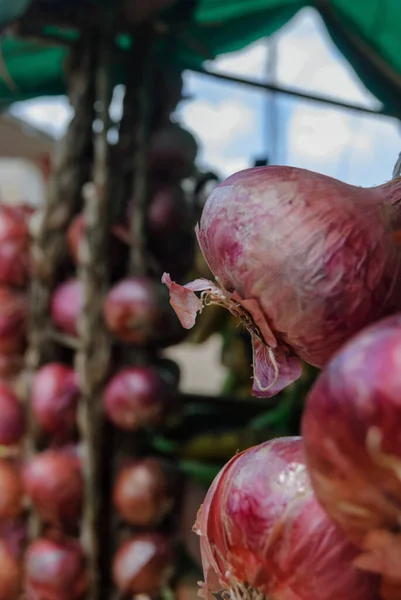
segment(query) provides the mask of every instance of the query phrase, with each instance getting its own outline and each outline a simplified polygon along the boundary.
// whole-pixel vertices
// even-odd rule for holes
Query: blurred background
[[[370,114],[254,88],[240,83],[224,81],[187,70],[184,74],[184,97],[172,116],[197,138],[199,149],[197,163],[200,169],[214,171],[222,178],[254,164],[256,160],[266,160],[270,163],[297,166],[323,173],[358,186],[373,186],[389,179],[401,145],[400,124],[398,119],[383,115]],[[324,96],[378,112],[383,106],[366,88],[330,38],[319,12],[310,8],[303,8],[279,30],[268,38],[262,38],[239,51],[221,55],[213,61],[206,61],[205,68],[215,73],[301,90],[312,95]],[[66,97],[57,96],[14,103],[0,125],[1,151],[13,157],[0,160],[0,193],[6,201],[24,201],[37,206],[43,199],[54,142],[62,137],[71,118],[72,110]],[[181,365],[183,371],[182,388],[187,392],[218,393],[228,373],[218,359],[221,348],[220,336],[215,335],[199,348],[186,344],[169,352]],[[115,89],[111,112],[116,120],[121,117],[124,86]]]
[[[198,538],[191,531],[198,508],[215,474],[236,452],[276,436],[297,435],[305,397],[318,372],[305,364],[302,377],[272,400],[252,398],[252,351],[248,332],[226,311],[217,306],[207,307],[191,332],[184,331],[172,313],[165,288],[160,283],[162,271],[178,268],[178,281],[211,276],[195,241],[194,226],[206,197],[216,183],[239,170],[258,165],[278,164],[307,168],[357,186],[376,186],[390,179],[401,148],[401,62],[398,0],[336,0],[319,3],[319,12],[300,0],[122,0],[113,4],[107,0],[0,0],[0,294],[0,377],[24,399],[28,432],[21,426],[15,455],[40,460],[50,446],[84,449],[84,517],[75,515],[72,536],[83,538],[90,569],[101,572],[100,596],[120,600],[108,568],[123,539],[161,531],[165,548],[178,540],[182,551],[174,564],[177,575],[172,586],[182,600],[195,597],[201,575]],[[182,477],[173,494],[168,484],[157,499],[162,508],[155,521],[131,517],[115,500],[127,461],[157,456]],[[137,342],[135,326],[108,315],[105,306],[117,288],[124,305],[127,279],[146,277],[149,304],[157,301],[163,319],[149,327],[153,339]],[[37,388],[51,402],[72,401],[70,437],[60,439],[32,413],[35,380],[43,367],[58,360],[68,367],[66,390],[55,373],[52,388],[44,378]],[[105,391],[126,369],[146,366],[157,373],[159,383],[144,403],[137,389],[117,385],[112,408],[107,405]],[[48,523],[28,491],[24,490],[31,502],[18,513],[18,526],[32,542],[39,531],[31,528],[31,520]],[[96,499],[93,490],[98,494],[106,515],[88,545],[86,536]],[[146,69],[146,35],[169,48]],[[4,343],[17,298],[23,305],[10,334],[12,352]],[[146,584],[155,580],[173,562],[170,553],[158,571],[147,571]],[[138,264],[135,215],[142,224],[142,253]],[[129,405],[128,424],[118,414],[120,392]],[[156,86],[143,100],[147,70]],[[145,499],[134,497],[141,508],[155,492],[145,487]],[[16,457],[2,442],[0,430],[0,446],[9,462]],[[151,585],[137,594],[158,599]],[[134,479],[130,491],[142,490],[144,478]],[[78,287],[87,293],[85,309],[79,304]],[[10,219],[17,222],[20,239],[16,245]],[[102,567],[90,561],[99,545]],[[101,455],[100,476],[90,459]],[[128,289],[128,312],[137,309]],[[83,264],[80,247],[86,247],[88,265]],[[156,470],[145,468],[153,486]],[[172,600],[170,587],[162,593],[163,600]],[[96,197],[90,178],[104,193]],[[152,234],[149,213],[156,206]],[[55,467],[50,480],[64,471]],[[85,328],[77,325],[83,313]]]

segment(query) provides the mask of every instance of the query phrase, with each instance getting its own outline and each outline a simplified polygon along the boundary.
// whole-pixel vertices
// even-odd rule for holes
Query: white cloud
[[[206,143],[225,143],[228,138],[239,136],[254,126],[254,121],[253,114],[249,108],[237,102],[228,100],[224,100],[217,104],[213,104],[205,100],[200,100],[186,106],[182,114],[187,127],[200,137]]]
[[[312,159],[316,161],[321,161],[326,162],[328,157],[335,160],[344,148],[353,141],[351,137],[352,135],[350,119],[349,115],[333,110],[328,110],[323,113],[312,108],[296,107],[292,112],[289,124],[289,153],[298,154]]]
[[[280,32],[278,46],[279,50],[279,62],[277,72],[277,79],[281,84],[299,87],[310,92],[320,93],[350,102],[360,103],[373,108],[380,106],[380,102],[365,88],[333,43],[329,37],[320,16],[313,9],[304,9]]]
[[[62,135],[72,115],[72,109],[68,101],[65,97],[59,97],[55,98],[40,98],[24,102],[14,104],[11,111],[16,115],[27,120],[37,127],[42,129],[52,135],[58,137]]]
[[[248,107],[241,103],[231,100],[224,100],[218,103],[213,103],[206,100],[199,100],[185,105],[182,109],[180,115],[185,125],[201,142],[199,162],[211,166],[225,176],[249,166],[248,157],[243,151],[241,139],[256,129],[256,121],[257,115]],[[232,151],[235,144],[238,149],[238,154]]]
[[[261,40],[250,45],[244,50],[237,52],[223,55],[212,62],[207,63],[206,67],[212,71],[229,74],[235,76],[241,76],[263,81],[266,71],[267,48],[266,40]]]

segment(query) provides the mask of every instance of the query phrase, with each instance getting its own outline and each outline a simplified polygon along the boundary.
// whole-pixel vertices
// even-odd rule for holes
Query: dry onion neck
[[[232,582],[230,582],[231,586],[229,590],[225,590],[221,595],[223,600],[270,600],[262,592],[246,583],[239,583],[233,578]]]

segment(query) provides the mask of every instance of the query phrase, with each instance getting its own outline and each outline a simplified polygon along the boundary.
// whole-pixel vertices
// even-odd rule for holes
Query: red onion
[[[203,590],[205,597],[212,598],[212,593],[227,590],[234,598],[268,598],[274,600],[335,600],[340,598],[356,600],[379,599],[378,579],[355,568],[351,562],[358,552],[329,519],[314,497],[304,462],[302,442],[300,438],[280,438],[262,444],[234,456],[216,477],[198,514],[196,529],[201,538],[201,551],[205,582]]]
[[[193,172],[198,148],[197,142],[193,136],[179,125],[171,122],[168,126],[155,132],[152,138],[149,159],[149,164],[150,170],[157,174],[162,178],[169,181],[175,182],[190,176]]]
[[[121,281],[112,288],[107,296],[104,307],[104,316],[108,330],[123,341],[141,345],[148,345],[165,339],[170,333],[176,323],[177,319],[168,302],[168,298],[162,285],[149,278],[143,277],[133,277]]]
[[[394,244],[391,231],[399,228],[399,210],[397,204],[401,196],[401,178],[375,188],[366,189],[354,187],[325,176],[297,168],[270,166],[245,170],[232,176],[215,188],[205,205],[197,231],[198,241],[217,284],[204,280],[197,280],[183,287],[176,286],[165,273],[164,282],[170,287],[171,301],[185,328],[192,328],[195,316],[205,303],[217,302],[242,319],[252,336],[254,352],[254,378],[253,393],[258,396],[272,396],[301,375],[299,358],[316,367],[323,367],[336,350],[356,332],[377,319],[401,308],[401,296],[398,292],[401,281],[401,254]],[[204,292],[199,300],[195,291]]]
[[[165,185],[156,188],[150,202],[148,213],[148,226],[150,235],[155,236],[164,236],[177,234],[190,220],[190,207],[183,190],[180,186]]]
[[[124,466],[120,471],[116,479],[113,496],[114,506],[126,522],[134,526],[145,527],[152,527],[158,524],[171,510],[175,503],[177,483],[177,474],[172,465],[166,461],[160,459],[149,457]]]
[[[67,441],[71,438],[76,430],[76,413],[77,405],[80,394],[76,373],[71,367],[58,363],[51,363],[39,369],[34,378],[31,393],[32,410],[37,421],[44,431],[55,436],[58,440]]]
[[[27,312],[27,302],[26,295],[6,287],[0,285],[0,354],[5,355],[14,355],[23,351],[25,344],[26,316]]]
[[[12,378],[22,370],[24,363],[22,354],[14,354],[9,355],[5,354],[0,354],[0,377],[5,379]]]
[[[401,316],[393,316],[366,329],[349,342],[332,360],[318,379],[309,395],[302,424],[307,461],[316,495],[330,516],[364,552],[357,562],[360,567],[382,573],[391,579],[398,579],[399,590],[401,594],[401,536],[400,532],[401,508],[401,377],[400,367],[401,347]]]
[[[163,421],[170,396],[170,391],[161,374],[154,367],[149,366],[145,367],[127,367],[116,374],[107,385],[104,395],[104,404],[107,415],[114,424],[126,430],[135,430],[142,427],[152,427],[160,425]]]
[[[48,450],[35,456],[26,466],[23,473],[23,482],[28,495],[43,519],[47,522],[57,525],[61,524],[74,525],[79,518],[83,499],[83,481],[79,459],[75,455],[59,450]]]
[[[0,521],[0,539],[2,543],[4,543],[8,551],[13,558],[18,561],[22,560],[27,538],[27,524],[23,515],[17,519],[7,519],[3,521]],[[1,599],[1,592],[0,597]]]
[[[51,313],[53,321],[60,330],[75,337],[78,333],[78,321],[82,308],[83,297],[82,296],[82,286],[79,280],[72,278],[58,286],[54,292],[51,305]]]
[[[71,223],[67,233],[67,243],[69,252],[74,262],[78,265],[79,259],[79,248],[84,235],[85,225],[85,218],[83,214],[78,214]],[[110,241],[109,258],[110,264],[114,267],[117,262],[121,260],[121,254],[120,249],[126,246],[128,233],[122,226],[116,226],[111,229],[112,236]]]
[[[172,572],[173,560],[173,551],[168,537],[160,533],[155,532],[135,535],[125,542],[118,551],[113,561],[113,578],[119,590],[124,593],[137,594],[150,594],[155,593],[168,582]]]
[[[87,588],[87,580],[85,569],[84,555],[81,547],[75,540],[65,539],[61,541],[55,541],[50,539],[40,538],[32,543],[28,548],[25,559],[25,574],[26,590],[28,598],[34,600],[79,600],[84,594]]]
[[[0,204],[0,284],[4,284],[14,286],[22,286],[26,284],[28,278],[30,262],[29,257],[29,237],[28,216],[24,207],[12,206],[4,205]]]
[[[0,381],[0,445],[7,446],[14,445],[19,442],[25,431],[25,418],[22,404],[15,394],[4,383]]]
[[[0,460],[0,520],[12,519],[20,515],[23,509],[23,488],[21,479],[18,471],[15,465],[5,460]]]
[[[0,539],[0,600],[16,600],[20,597],[21,579],[21,569],[18,563],[10,553],[5,542]]]

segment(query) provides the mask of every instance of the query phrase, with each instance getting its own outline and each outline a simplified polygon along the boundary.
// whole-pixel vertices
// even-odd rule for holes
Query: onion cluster
[[[74,353],[80,346],[80,318],[84,303],[84,290],[78,267],[84,260],[87,214],[77,212],[66,229],[66,256],[60,256],[50,303],[50,323],[41,331],[54,349],[52,360],[38,368],[29,382],[28,411],[24,410],[11,376],[20,372],[27,343],[28,285],[32,272],[41,280],[44,272],[35,254],[31,265],[30,230],[34,235],[40,216],[30,224],[31,210],[24,207],[8,207],[0,204],[0,441],[2,453],[0,460],[0,600],[16,600],[22,594],[32,600],[79,600],[85,596],[90,582],[90,563],[79,540],[82,536],[81,521],[85,518],[86,434],[80,405],[86,392],[78,359],[74,361]],[[143,267],[138,274],[129,267],[136,243],[131,231],[131,221],[139,199],[127,193],[109,231],[110,288],[103,300],[103,321],[114,359],[105,371],[99,410],[108,423],[112,438],[163,429],[179,414],[179,366],[163,357],[163,349],[180,342],[185,334],[169,301],[168,292],[159,279],[166,268],[179,280],[193,267],[195,246],[193,194],[183,180],[194,176],[198,144],[191,134],[170,119],[170,113],[181,97],[182,75],[174,71],[170,79],[164,66],[159,76],[160,97],[154,100],[151,137],[148,154],[149,196],[146,212],[146,247]],[[181,490],[181,476],[175,462],[155,453],[153,448],[138,448],[138,455],[119,456],[112,477],[111,502],[124,532],[124,542],[116,551],[109,572],[121,594],[156,594],[172,577],[175,553],[172,514]],[[40,537],[27,541],[27,512],[33,513],[40,523]],[[29,454],[21,451],[27,428],[34,439],[29,440]],[[118,145],[110,160],[122,163]]]
[[[401,315],[401,256],[399,249],[401,178],[370,189],[357,188],[319,174],[295,168],[274,166],[251,169],[235,174],[214,189],[206,203],[196,232],[201,249],[215,280],[197,279],[181,287],[166,272],[162,278],[170,292],[170,300],[184,328],[192,328],[197,312],[211,302],[224,307],[241,320],[251,334],[253,349],[253,393],[257,396],[273,396],[301,375],[301,360],[324,370],[309,393],[302,424],[303,440],[276,440],[236,455],[219,474],[210,490],[198,517],[206,595],[227,590],[235,597],[268,597],[276,600],[299,599],[369,598],[387,600],[401,599],[401,434]]]
[[[314,495],[305,464],[301,438],[280,438],[262,444],[234,456],[219,473],[210,488],[199,512],[195,529],[199,536],[204,575],[203,596],[211,599],[215,593],[229,592],[232,597],[252,598],[260,597],[284,600],[295,598],[302,600],[334,600],[339,597],[354,600],[379,600],[379,581],[377,577],[364,573],[352,564],[359,551],[342,533],[328,517]]]

